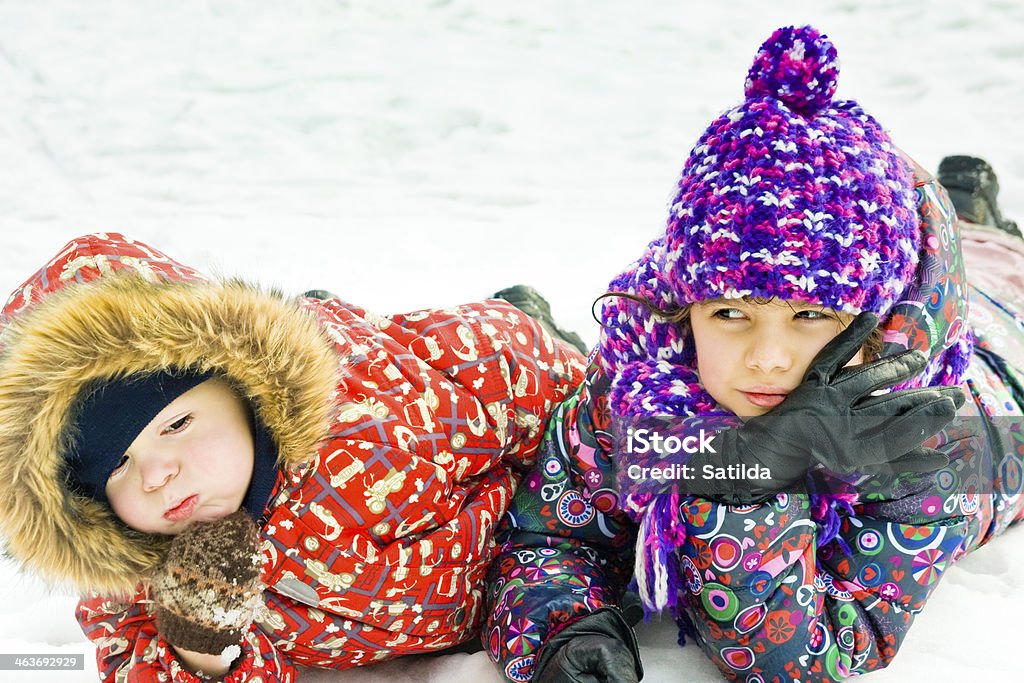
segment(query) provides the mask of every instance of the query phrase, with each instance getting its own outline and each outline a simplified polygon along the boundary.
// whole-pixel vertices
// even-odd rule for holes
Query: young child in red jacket
[[[479,629],[485,572],[496,551],[492,531],[509,504],[522,467],[531,462],[549,412],[582,380],[581,356],[510,304],[499,300],[384,317],[335,299],[290,299],[238,281],[215,281],[143,244],[114,233],[76,238],[12,294],[0,315],[0,526],[9,553],[29,572],[73,586],[84,594],[76,615],[96,649],[103,680],[190,681],[220,675],[227,681],[293,681],[296,664],[334,668],[364,665],[399,655],[439,651],[471,639]]]

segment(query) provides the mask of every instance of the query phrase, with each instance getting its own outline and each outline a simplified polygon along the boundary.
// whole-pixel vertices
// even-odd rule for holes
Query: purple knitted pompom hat
[[[883,316],[914,275],[919,244],[913,174],[881,126],[854,101],[832,102],[838,71],[836,50],[829,39],[810,27],[778,29],[761,47],[746,78],[746,100],[713,121],[694,148],[683,169],[667,226],[668,280],[684,303],[719,297],[780,297],[816,303],[854,314],[868,310]]]

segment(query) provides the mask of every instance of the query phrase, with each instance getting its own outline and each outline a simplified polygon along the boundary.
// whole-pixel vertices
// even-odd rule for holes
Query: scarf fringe
[[[676,553],[676,549],[682,546],[686,538],[686,532],[679,513],[679,494],[648,496],[645,505],[639,500],[630,500],[631,506],[644,509],[637,540],[635,574],[637,592],[647,617],[668,608],[675,613],[681,581]]]

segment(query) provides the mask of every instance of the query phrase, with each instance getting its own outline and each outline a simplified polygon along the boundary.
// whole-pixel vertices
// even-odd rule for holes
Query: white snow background
[[[687,152],[714,115],[741,100],[744,76],[758,45],[778,26],[811,22],[834,39],[842,64],[838,96],[857,99],[890,130],[898,144],[931,170],[946,153],[970,153],[988,158],[1001,176],[1005,212],[1024,220],[1024,152],[1019,115],[1024,107],[1024,5],[1014,0],[775,2],[450,1],[162,2],[7,0],[0,3],[0,288],[5,296],[73,236],[91,231],[121,231],[208,272],[241,275],[294,292],[325,287],[381,313],[470,301],[517,282],[531,283],[551,300],[556,318],[591,343],[597,338],[590,302],[663,226],[667,202]],[[1016,529],[950,569],[889,670],[871,676],[880,681],[1020,680],[1024,532]],[[62,589],[48,590],[7,564],[0,566],[0,653],[87,653],[86,673],[2,672],[0,681],[95,681],[92,650],[71,615],[75,599]],[[406,659],[362,670],[309,673],[302,680],[358,683],[496,682],[501,679],[484,654]],[[676,648],[674,626],[667,622],[639,626],[647,682],[721,680],[697,647]]]

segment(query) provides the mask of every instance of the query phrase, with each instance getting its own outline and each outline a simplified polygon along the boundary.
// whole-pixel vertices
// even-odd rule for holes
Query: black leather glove
[[[605,607],[570,625],[548,639],[538,653],[532,679],[533,683],[637,683],[644,678],[637,643],[633,631],[617,608]]]
[[[747,419],[742,426],[720,432],[710,441],[716,453],[699,453],[689,463],[697,467],[698,476],[685,484],[689,492],[730,503],[757,503],[803,480],[809,467],[819,464],[835,473],[880,473],[931,472],[949,463],[944,454],[920,445],[950,422],[966,398],[958,387],[935,387],[896,391],[873,397],[872,393],[898,384],[921,372],[928,360],[920,351],[909,351],[861,365],[845,367],[878,324],[876,315],[864,312],[816,355],[800,385],[779,405],[764,415]],[[771,474],[771,478],[709,480],[698,475],[704,464],[722,467],[738,464],[764,466]]]

